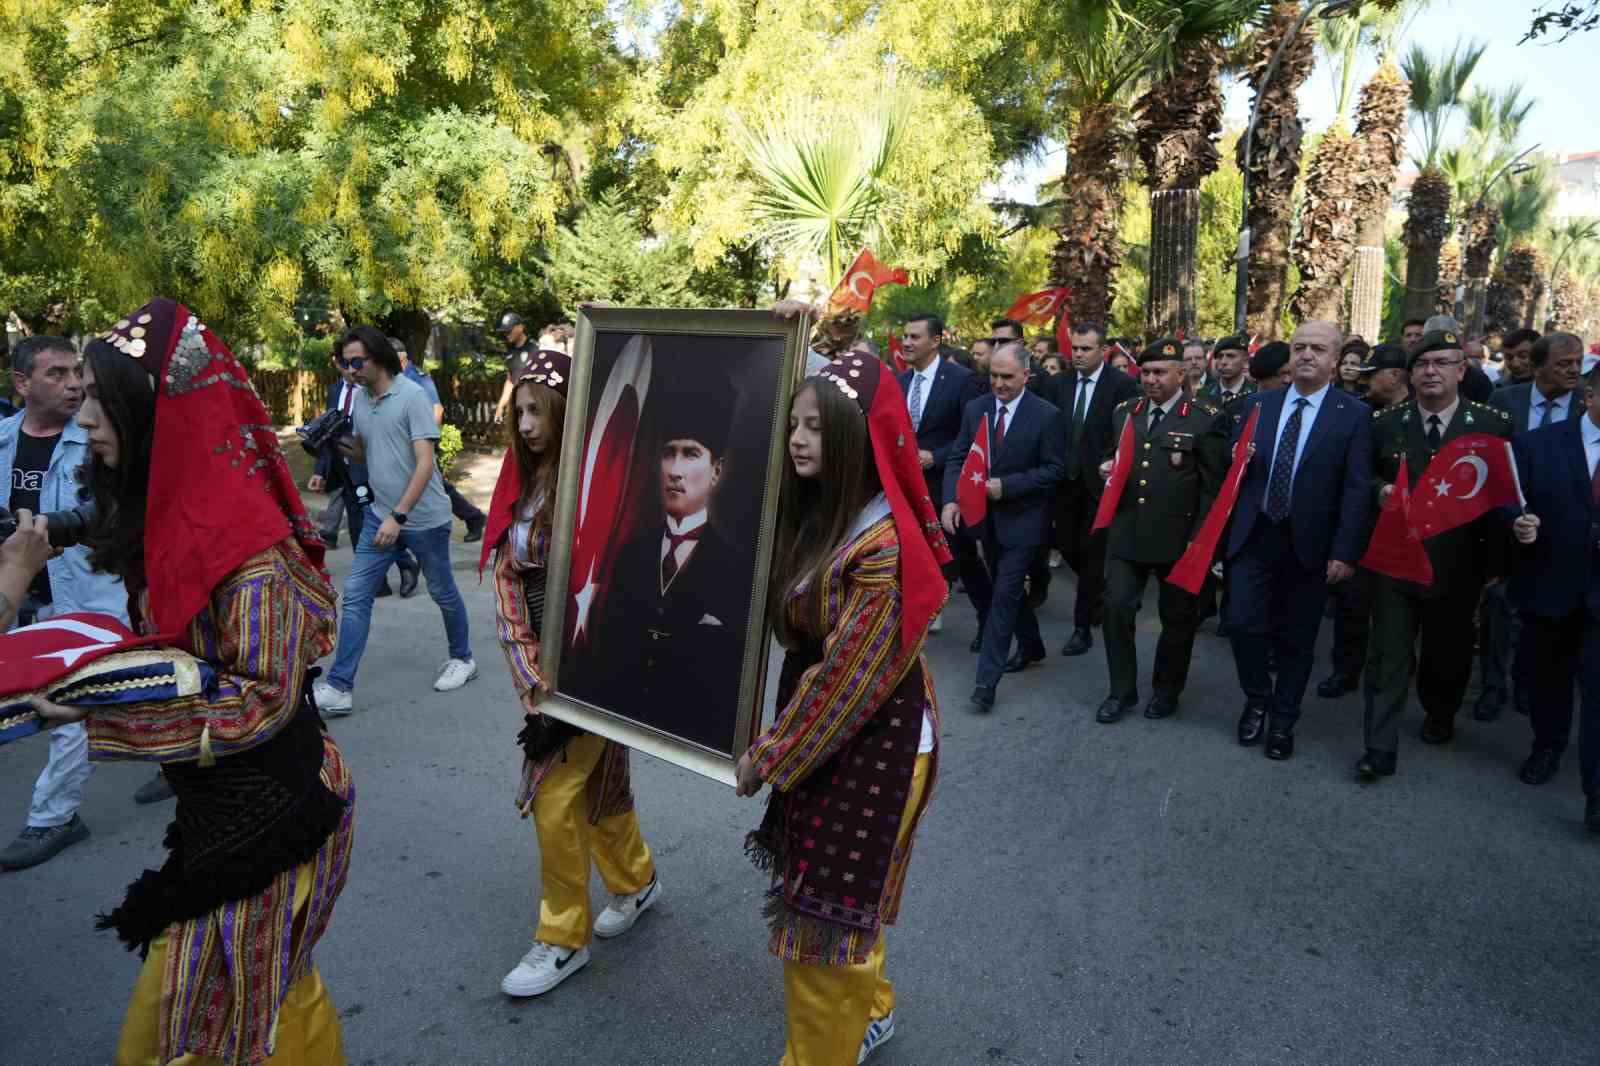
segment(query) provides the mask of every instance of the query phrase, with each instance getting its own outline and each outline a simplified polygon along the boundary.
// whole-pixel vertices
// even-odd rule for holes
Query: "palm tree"
[[[1461,104],[1468,81],[1487,48],[1485,44],[1459,42],[1448,56],[1435,60],[1415,44],[1402,63],[1411,85],[1411,106],[1421,151],[1414,157],[1420,171],[1412,187],[1404,237],[1407,247],[1406,290],[1402,306],[1405,317],[1427,317],[1432,311],[1437,292],[1440,249],[1448,233],[1452,193],[1450,180],[1438,165],[1448,121]]]
[[[1128,123],[1130,98],[1146,80],[1172,68],[1174,57],[1201,41],[1220,36],[1239,24],[1259,3],[1240,0],[1066,0],[1041,7],[1041,34],[1057,44],[1063,76],[1054,102],[1071,116],[1057,242],[1051,254],[1051,283],[1071,288],[1068,309],[1074,320],[1105,323],[1112,303],[1114,275],[1123,257],[1119,228],[1133,136]],[[1195,129],[1205,130],[1204,107],[1200,116],[1183,120],[1189,143],[1194,145]],[[1182,172],[1204,174],[1203,163],[1176,168]]]
[[[1488,285],[1485,314],[1488,328],[1506,330],[1532,325],[1544,287],[1544,254],[1532,241],[1555,199],[1556,191],[1551,181],[1549,165],[1541,165],[1514,180],[1500,206],[1500,224],[1507,237],[1499,266]]]
[[[1570,218],[1549,230],[1550,251],[1553,261],[1547,290],[1551,295],[1551,321],[1555,322],[1571,315],[1573,309],[1575,282],[1569,275],[1563,273],[1563,268],[1575,252],[1580,258],[1586,248],[1600,241],[1600,218]],[[1550,322],[1545,328],[1555,328]]]
[[[1248,170],[1249,194],[1245,217],[1250,234],[1247,268],[1246,325],[1250,332],[1266,340],[1277,336],[1289,261],[1289,230],[1293,190],[1299,170],[1303,129],[1298,114],[1297,91],[1314,68],[1316,31],[1303,22],[1301,6],[1293,1],[1274,4],[1256,41],[1247,74],[1255,92],[1257,121],[1253,136],[1239,138],[1239,167]],[[1289,41],[1268,84],[1262,84],[1285,41]]]
[[[1404,149],[1404,126],[1411,88],[1391,54],[1386,54],[1377,71],[1362,89],[1357,107],[1356,138],[1360,145],[1363,165],[1357,179],[1354,210],[1358,236],[1351,281],[1350,327],[1352,332],[1374,341],[1380,334],[1386,273],[1385,244],[1385,221],[1391,200],[1392,189]]]

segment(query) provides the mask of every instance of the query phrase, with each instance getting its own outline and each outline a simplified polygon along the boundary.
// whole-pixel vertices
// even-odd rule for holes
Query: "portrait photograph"
[[[787,407],[801,335],[795,325],[762,312],[593,308],[581,320],[564,454],[580,460],[563,465],[550,587],[561,574],[566,593],[559,606],[561,642],[546,644],[556,655],[552,714],[636,746],[724,779],[759,727],[767,666],[766,583],[779,473],[787,445]]]

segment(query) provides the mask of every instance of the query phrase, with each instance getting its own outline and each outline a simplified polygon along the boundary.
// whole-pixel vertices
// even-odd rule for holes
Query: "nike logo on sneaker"
[[[579,953],[575,951],[570,953],[564,958],[557,958],[554,963],[556,970],[560,971]]]

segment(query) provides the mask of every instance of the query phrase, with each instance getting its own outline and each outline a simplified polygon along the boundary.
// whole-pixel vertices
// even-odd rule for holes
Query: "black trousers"
[[[1229,631],[1241,687],[1249,704],[1266,708],[1271,716],[1290,728],[1300,715],[1302,701],[1314,660],[1314,649],[1328,592],[1325,563],[1309,569],[1301,563],[1294,550],[1289,522],[1276,523],[1259,516],[1242,550],[1228,561],[1228,593],[1225,599],[1225,620]],[[1267,667],[1269,651],[1275,659],[1278,673],[1275,680]]]
[[[976,683],[979,688],[997,689],[1015,635],[1019,647],[1033,653],[1041,652],[1043,647],[1036,616],[1024,594],[1024,580],[1037,546],[1003,547],[992,537],[985,540],[984,551],[993,569],[993,593],[983,632]]]
[[[1158,586],[1158,611],[1162,626],[1157,645],[1152,682],[1154,694],[1175,700],[1185,686],[1200,618],[1200,598],[1164,580],[1174,562],[1156,564],[1137,562],[1112,556],[1107,561],[1103,636],[1110,679],[1110,694],[1128,704],[1138,699],[1138,665],[1136,643],[1136,620],[1147,581],[1154,575]]]
[[[1440,595],[1424,599],[1408,592],[1400,581],[1374,574],[1372,638],[1366,664],[1364,736],[1366,748],[1390,753],[1397,750],[1400,727],[1414,675],[1418,699],[1428,719],[1449,723],[1459,711],[1471,675],[1473,660],[1474,609],[1483,588],[1475,582],[1444,589]]]
[[[1584,609],[1556,619],[1522,613],[1521,643],[1517,652],[1519,663],[1526,663],[1526,677],[1530,690],[1530,719],[1534,735],[1533,748],[1563,753],[1569,745],[1572,726],[1573,688],[1575,682],[1580,694],[1580,779],[1586,796],[1600,789],[1600,621],[1590,618]]]
[[[451,503],[453,516],[468,522],[483,520],[485,515],[462,495],[449,480],[441,479]]]
[[[1055,532],[1058,550],[1077,576],[1077,589],[1073,614],[1074,628],[1088,628],[1100,618],[1103,608],[1107,538],[1107,531],[1090,532],[1100,500],[1089,493],[1087,480],[1080,478],[1063,481],[1055,497]]]
[[[983,630],[993,598],[993,583],[989,572],[979,553],[977,543],[963,526],[955,536],[947,538],[964,589],[977,615],[979,632]]]
[[[1372,625],[1374,573],[1358,568],[1353,576],[1340,584],[1333,586],[1330,594],[1335,602],[1334,633],[1331,651],[1332,673],[1355,680],[1360,677],[1367,661],[1369,637]]]

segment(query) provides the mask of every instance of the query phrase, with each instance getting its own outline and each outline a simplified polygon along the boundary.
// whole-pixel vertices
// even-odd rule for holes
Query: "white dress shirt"
[[[1065,412],[1069,429],[1069,435],[1077,406],[1079,392],[1084,394],[1083,406],[1086,415],[1092,404],[1099,377],[1106,371],[1106,364],[1102,363],[1100,367],[1086,377],[1080,373],[1073,386],[1072,395]]]
[[[995,427],[999,421],[999,414],[1002,410],[1005,415],[1005,430],[1008,435],[1012,427],[1017,407],[1024,393],[1019,392],[1009,403],[1001,403],[996,396],[996,413],[991,423],[991,439]]]
[[[679,521],[670,515],[666,516],[666,526],[668,534],[680,536],[698,529],[708,521],[708,511],[704,509]],[[690,540],[678,544],[674,552],[676,564],[676,573],[681,573],[697,545],[699,540]],[[672,542],[667,534],[663,534],[658,562],[664,563],[668,553],[672,548]]]
[[[1314,394],[1303,396],[1291,385],[1286,391],[1283,408],[1276,429],[1273,452],[1268,465],[1269,476],[1275,465],[1278,448],[1287,424],[1295,409],[1298,400],[1303,399],[1309,404],[1302,409],[1299,434],[1294,457],[1293,471],[1296,475],[1317,417],[1330,391],[1330,385],[1326,384]],[[1291,479],[1291,494],[1293,490],[1293,473]]]
[[[936,354],[925,369],[920,370],[912,369],[913,379],[907,383],[906,393],[908,408],[910,412],[910,397],[917,386],[916,383],[920,378],[921,384],[920,404],[921,410],[913,421],[915,430],[920,428],[920,414],[926,410],[933,386],[941,361]]]
[[[1545,422],[1544,413],[1544,404],[1551,404],[1548,422],[1554,423],[1566,420],[1574,392],[1570,391],[1555,400],[1548,400],[1535,384],[1530,390],[1530,407],[1527,425],[1529,429],[1537,429]]]

